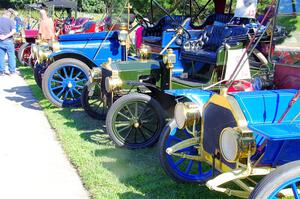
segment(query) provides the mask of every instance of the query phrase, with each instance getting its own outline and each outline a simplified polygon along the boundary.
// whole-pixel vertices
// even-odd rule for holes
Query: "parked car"
[[[300,168],[299,164],[300,154],[298,153],[300,145],[300,92],[299,77],[300,67],[296,58],[299,53],[299,40],[297,36],[300,30],[290,23],[292,18],[298,17],[298,5],[292,9],[295,5],[291,2],[277,1],[276,6],[277,13],[274,24],[285,26],[288,31],[288,37],[281,40],[271,40],[274,49],[270,51],[275,70],[274,85],[276,89],[248,92],[228,93],[228,88],[219,93],[197,89],[189,90],[170,90],[165,92],[176,99],[176,104],[174,108],[174,118],[165,126],[160,139],[160,160],[163,168],[168,175],[177,182],[204,183],[211,190],[242,198],[299,198]],[[229,182],[235,183],[233,187]],[[264,176],[262,179],[256,176]],[[234,81],[232,79],[228,86]],[[272,25],[273,30],[277,29]]]
[[[70,106],[80,103],[80,97],[83,87],[87,81],[90,69],[98,67],[103,63],[106,62],[109,56],[112,60],[136,60],[136,56],[127,56],[128,52],[127,40],[129,32],[128,25],[113,24],[109,30],[101,33],[95,33],[75,35],[63,35],[59,37],[59,44],[54,44],[60,47],[60,50],[56,52],[52,50],[52,46],[50,46],[50,51],[41,51],[41,63],[35,66],[35,71],[37,83],[41,82],[43,91],[48,100],[53,104],[59,107]],[[71,72],[73,67],[80,75],[79,77],[75,75],[74,78],[65,78],[70,76],[70,74],[65,74]],[[57,79],[54,75],[61,74],[63,70],[66,70],[62,77],[64,77],[63,81]],[[135,17],[129,17],[130,24],[134,21]],[[58,68],[61,68],[55,72],[52,72]],[[77,85],[76,82],[81,84]],[[65,67],[69,69],[67,71]],[[51,55],[48,56],[49,52]]]
[[[20,62],[24,65],[27,65],[33,67],[35,60],[32,58],[31,53],[31,45],[36,43],[36,41],[38,38],[38,21],[36,20],[31,21],[31,16],[29,16],[27,26],[21,31],[20,38],[22,38],[23,39],[18,39],[22,45],[21,44],[17,52],[17,57]],[[58,17],[64,17],[62,16],[58,16],[57,13],[59,9],[60,13],[65,10],[70,14],[74,11],[75,11],[75,17],[77,14],[77,2],[68,0],[61,0],[59,1],[48,1],[41,3],[35,3],[26,5],[26,9],[29,10],[29,15],[31,15],[31,11],[46,8],[49,10],[49,15],[53,17],[55,16]],[[55,19],[57,20],[54,20],[55,27],[53,28],[58,28],[66,23],[70,21],[68,20],[61,20]],[[73,17],[74,21],[76,20]],[[61,32],[60,30],[57,31]]]
[[[189,37],[190,28],[186,28],[186,18],[177,30],[169,30],[164,33],[162,41],[174,41],[165,55],[161,59],[153,60],[141,60],[130,62],[115,62],[104,64],[101,73],[101,83],[98,90],[99,107],[95,106],[92,100],[86,107],[90,114],[104,119],[106,114],[106,130],[110,137],[117,146],[129,148],[141,148],[150,146],[157,142],[166,119],[173,117],[173,109],[176,102],[174,95],[170,95],[164,91],[174,88],[182,89],[199,88],[218,92],[233,75],[235,66],[240,64],[239,73],[236,80],[229,89],[230,92],[243,91],[250,91],[261,88],[256,82],[262,83],[264,88],[272,87],[271,81],[272,77],[272,69],[268,67],[267,58],[256,48],[259,43],[270,41],[270,37],[265,34],[268,28],[264,28],[248,23],[254,20],[253,16],[244,17],[243,22],[235,23],[239,17],[236,13],[240,10],[236,9],[234,14],[230,13],[224,14],[219,13],[212,25],[204,26],[198,38]],[[180,46],[170,36],[180,32],[186,37]],[[84,102],[92,98],[92,90],[81,96],[87,96]],[[253,76],[257,76],[254,83],[252,82]],[[144,123],[143,116],[147,118]],[[165,40],[165,35],[170,38]],[[248,35],[253,35],[250,40]],[[167,42],[162,44],[168,46]]]
[[[50,11],[51,16],[55,17],[54,24],[54,28],[57,35],[70,34],[77,34],[97,32],[103,31],[104,24],[100,21],[93,21],[86,17],[80,17],[76,18],[77,14],[77,3],[73,1],[65,0],[61,1],[52,1],[46,2],[39,4],[33,4],[29,5],[30,8],[37,9],[41,9],[46,6]],[[23,40],[17,39],[22,44],[18,51],[18,58],[20,62],[24,65],[29,65],[34,67],[37,57],[32,55],[33,52],[31,51],[32,45],[35,50],[39,44],[42,43],[42,49],[45,49],[45,43],[38,40],[38,36],[37,24],[29,29],[24,29],[20,36]],[[64,16],[64,11],[68,12],[67,13],[67,17]],[[76,11],[73,17],[72,15],[72,11]],[[59,15],[56,13],[60,13]]]

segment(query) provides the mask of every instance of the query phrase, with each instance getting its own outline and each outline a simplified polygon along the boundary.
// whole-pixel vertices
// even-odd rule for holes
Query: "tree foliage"
[[[100,13],[105,13],[112,14],[110,13],[118,14],[123,9],[125,4],[129,1],[133,5],[134,9],[146,17],[150,12],[150,0],[122,0],[124,1],[118,0],[77,0],[78,4],[78,9],[83,12]],[[36,2],[47,1],[45,0],[0,0],[0,4],[2,8],[6,8],[11,7],[18,9],[23,8],[25,4],[36,3]],[[155,0],[162,5],[165,9],[170,10],[177,4],[185,4],[187,5],[189,1],[179,0]],[[271,0],[259,0],[259,4],[258,6],[259,10],[260,10],[271,2]],[[199,4],[197,5],[203,6],[208,0],[194,0]],[[195,10],[199,9],[195,4],[191,7]]]

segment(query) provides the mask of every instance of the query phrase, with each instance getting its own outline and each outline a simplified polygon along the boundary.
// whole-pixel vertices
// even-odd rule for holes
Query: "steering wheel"
[[[149,24],[151,24],[151,22],[150,21],[145,19],[142,15],[138,13],[134,13],[136,18],[137,18],[141,26],[143,26],[145,28],[149,28]]]
[[[186,18],[188,19],[185,19],[179,27],[178,26],[176,31],[180,29],[178,28],[182,28],[183,32],[180,36],[179,34],[179,38],[185,39],[186,41],[190,39],[191,39],[191,35],[189,31],[184,27],[186,24],[190,19],[191,18]]]
[[[169,41],[169,42],[160,53],[161,54],[163,54],[175,40],[177,44],[178,45],[182,45],[184,39],[189,40],[191,37],[190,33],[184,28],[184,27],[190,18],[186,18],[188,19],[185,19],[181,25],[179,25],[175,31],[176,33],[175,37]],[[182,31],[181,33],[180,28],[180,26]],[[174,19],[173,21],[175,21]],[[178,41],[179,40],[181,41]]]

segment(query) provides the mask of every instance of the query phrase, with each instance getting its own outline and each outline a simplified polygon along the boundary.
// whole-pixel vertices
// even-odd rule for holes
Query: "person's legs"
[[[7,42],[7,46],[8,62],[9,72],[11,73],[15,73],[16,71],[16,64],[15,53],[15,49],[13,41],[9,41]]]
[[[0,42],[0,73],[4,73],[5,69],[5,64],[4,66],[5,62],[5,59],[6,49],[3,43],[4,42]]]

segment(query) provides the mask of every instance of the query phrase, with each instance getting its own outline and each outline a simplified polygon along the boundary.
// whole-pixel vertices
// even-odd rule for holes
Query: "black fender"
[[[165,92],[160,88],[155,85],[149,83],[133,81],[127,81],[123,83],[133,87],[144,86],[148,88],[151,92],[152,93],[146,93],[158,101],[164,110],[165,110],[166,114],[167,117],[172,118],[174,114],[174,109],[177,102],[176,101],[176,97]]]

